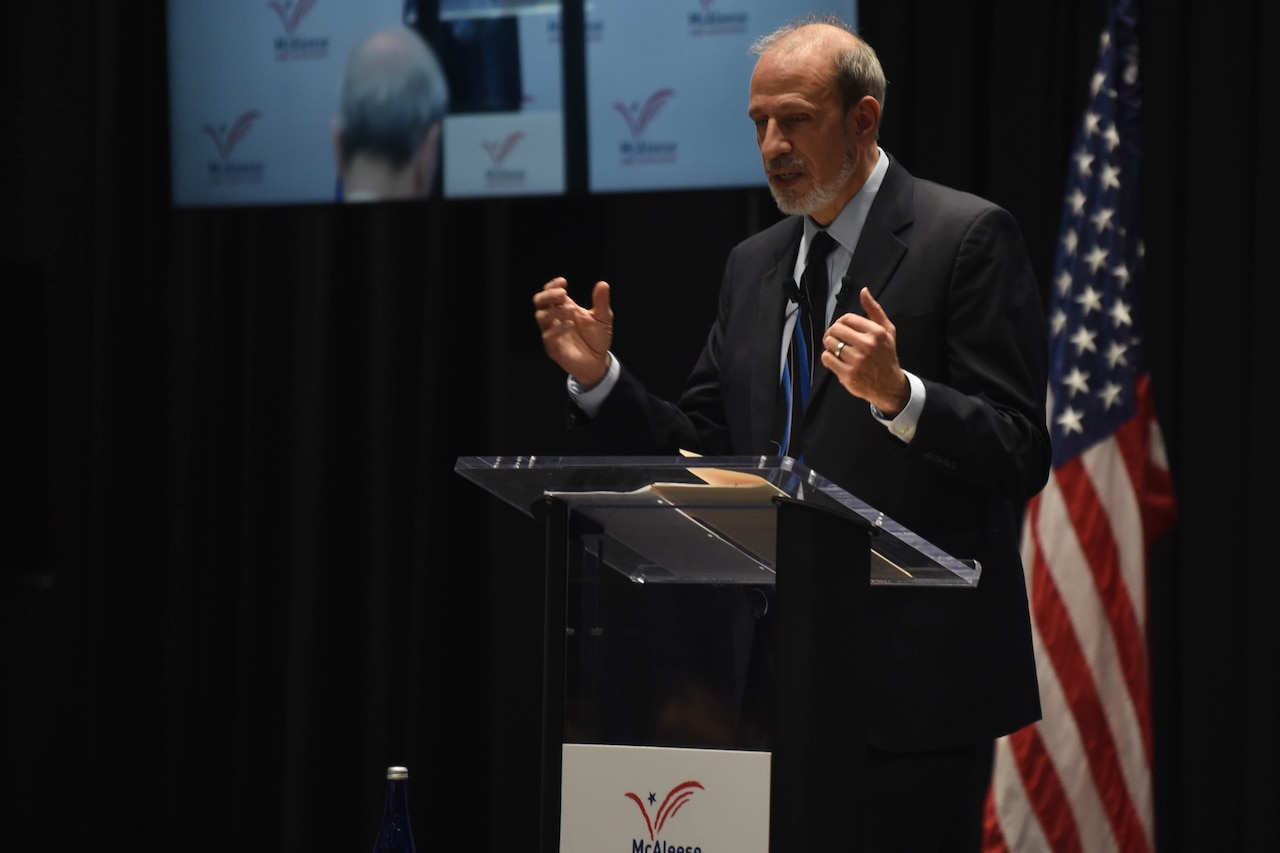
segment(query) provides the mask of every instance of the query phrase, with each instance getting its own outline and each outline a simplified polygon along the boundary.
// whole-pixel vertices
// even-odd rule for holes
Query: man
[[[836,19],[791,24],[756,43],[749,108],[770,189],[781,210],[791,216],[736,246],[726,262],[715,323],[677,404],[654,398],[613,354],[609,284],[596,282],[589,310],[569,299],[564,278],[551,279],[533,299],[547,354],[565,370],[578,419],[607,435],[614,452],[671,454],[683,447],[709,455],[799,455],[806,465],[957,557],[978,560],[983,570],[976,590],[873,590],[868,617],[868,850],[978,850],[994,738],[1038,719],[1040,710],[1018,536],[1022,505],[1046,482],[1051,456],[1045,414],[1047,339],[1043,305],[1017,224],[1007,212],[982,199],[915,178],[876,144],[887,85],[877,55]],[[821,353],[808,403],[786,446],[779,374],[795,323],[793,295],[801,282],[808,248],[823,230],[837,242],[825,261],[832,285],[826,302],[833,321],[817,325]]]
[[[334,122],[334,142],[339,171],[339,198],[345,202],[428,197],[434,191],[444,116],[448,105],[448,86],[440,63],[429,45],[412,28],[400,27],[374,33],[357,46],[348,59],[341,91],[339,113]]]

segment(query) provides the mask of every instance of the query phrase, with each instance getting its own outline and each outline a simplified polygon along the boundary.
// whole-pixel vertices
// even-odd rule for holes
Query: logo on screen
[[[271,0],[267,5],[278,17],[284,29],[284,36],[278,36],[273,40],[276,60],[322,59],[328,56],[329,41],[327,37],[305,37],[297,33],[300,22],[320,0]]]
[[[659,837],[662,833],[668,821],[688,803],[697,790],[705,790],[701,782],[691,780],[680,783],[670,790],[659,805],[656,793],[650,792],[647,797],[648,806],[658,806],[652,816],[647,809],[645,800],[635,793],[629,792],[624,795],[635,802],[639,809],[644,821],[648,837],[648,845],[641,839],[636,839],[633,843],[632,850],[647,853],[673,853],[698,849],[696,845],[670,843],[659,841]]]
[[[602,41],[604,34],[604,21],[588,19],[585,22],[585,41],[589,43]],[[561,44],[561,29],[559,17],[555,17],[548,20],[546,27],[547,43],[553,45]]]
[[[488,189],[508,189],[523,186],[525,179],[525,169],[505,167],[503,163],[524,137],[523,131],[514,131],[503,140],[485,140],[480,143],[490,159],[491,167],[485,170],[485,178]]]
[[[688,21],[690,36],[740,35],[747,31],[749,17],[746,11],[716,11],[711,8],[717,0],[699,0],[700,11],[693,11],[688,14]]]
[[[676,143],[672,141],[655,141],[645,138],[645,133],[666,102],[676,95],[674,88],[665,88],[652,93],[643,104],[614,102],[613,106],[624,119],[631,138],[620,142],[619,149],[620,161],[625,164],[674,163],[676,158]]]
[[[218,159],[208,163],[209,181],[213,184],[233,184],[258,183],[262,180],[263,164],[259,161],[248,161],[232,157],[234,150],[252,127],[261,117],[261,113],[255,109],[246,111],[229,124],[224,123],[217,126],[206,122],[201,129],[213,142]]]

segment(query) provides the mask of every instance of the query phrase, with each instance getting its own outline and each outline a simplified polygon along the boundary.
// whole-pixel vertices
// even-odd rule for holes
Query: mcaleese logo
[[[502,140],[486,140],[481,142],[481,146],[489,156],[491,164],[490,168],[485,169],[485,182],[488,189],[511,189],[525,186],[526,173],[524,169],[505,167],[503,163],[524,137],[523,131],[515,131]]]
[[[638,839],[633,841],[632,853],[702,853],[701,847],[672,844],[663,841],[647,844]]]
[[[645,138],[646,131],[665,103],[676,94],[674,89],[665,88],[652,93],[643,104],[615,102],[613,106],[623,118],[628,128],[631,139],[619,142],[619,158],[623,165],[668,164],[676,162],[677,146],[676,141],[656,141]]]
[[[604,36],[604,23],[598,20],[588,19],[584,22],[586,42],[600,42]],[[546,26],[547,44],[559,45],[562,37],[559,17],[553,17],[547,21]]]
[[[748,13],[744,11],[716,11],[711,8],[717,0],[699,0],[701,11],[690,12],[688,16],[689,34],[695,36],[738,35],[746,32],[749,19]]]
[[[644,820],[648,838],[634,838],[632,842],[631,853],[703,853],[700,845],[669,842],[659,838],[668,821],[687,804],[698,790],[704,790],[704,786],[696,780],[690,780],[678,784],[669,791],[659,806],[656,793],[649,792],[647,799],[649,806],[658,805],[657,810],[651,815],[646,807],[645,800],[633,792],[628,792],[624,795],[636,803]]]
[[[321,59],[326,58],[329,52],[329,41],[327,37],[304,36],[296,32],[303,19],[320,0],[271,0],[266,5],[277,15],[284,30],[284,35],[276,37],[273,42],[275,57],[278,61]]]
[[[242,114],[229,124],[224,123],[216,126],[211,123],[204,124],[201,131],[213,141],[218,160],[209,161],[207,169],[209,184],[214,185],[240,185],[262,183],[264,166],[261,161],[249,161],[231,157],[234,150],[251,128],[261,117],[261,113],[254,108]]]

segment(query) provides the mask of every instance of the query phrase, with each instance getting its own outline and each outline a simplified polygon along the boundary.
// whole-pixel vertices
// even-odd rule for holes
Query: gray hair
[[[340,95],[338,133],[345,162],[361,151],[388,160],[394,168],[401,168],[410,160],[431,126],[442,121],[448,108],[449,91],[443,69],[436,54],[415,30],[403,27],[378,32],[366,39],[352,51],[347,63]]]
[[[870,95],[884,108],[888,83],[878,56],[873,48],[866,42],[841,18],[834,14],[812,14],[806,17],[794,19],[768,34],[761,36],[750,46],[749,51],[752,55],[759,57],[790,40],[791,36],[806,27],[817,24],[828,25],[844,31],[854,36],[855,40],[854,46],[839,53],[836,59],[837,78],[841,89],[842,105],[846,112],[863,97]],[[808,42],[798,38],[792,46],[798,47]]]

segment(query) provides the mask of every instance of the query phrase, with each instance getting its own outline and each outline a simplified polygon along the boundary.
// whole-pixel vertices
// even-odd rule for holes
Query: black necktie
[[[793,298],[799,305],[783,380],[789,402],[789,420],[782,445],[783,454],[800,459],[800,426],[809,397],[812,376],[819,362],[822,335],[825,330],[828,281],[826,258],[836,243],[826,231],[818,231],[811,241],[799,289]]]

